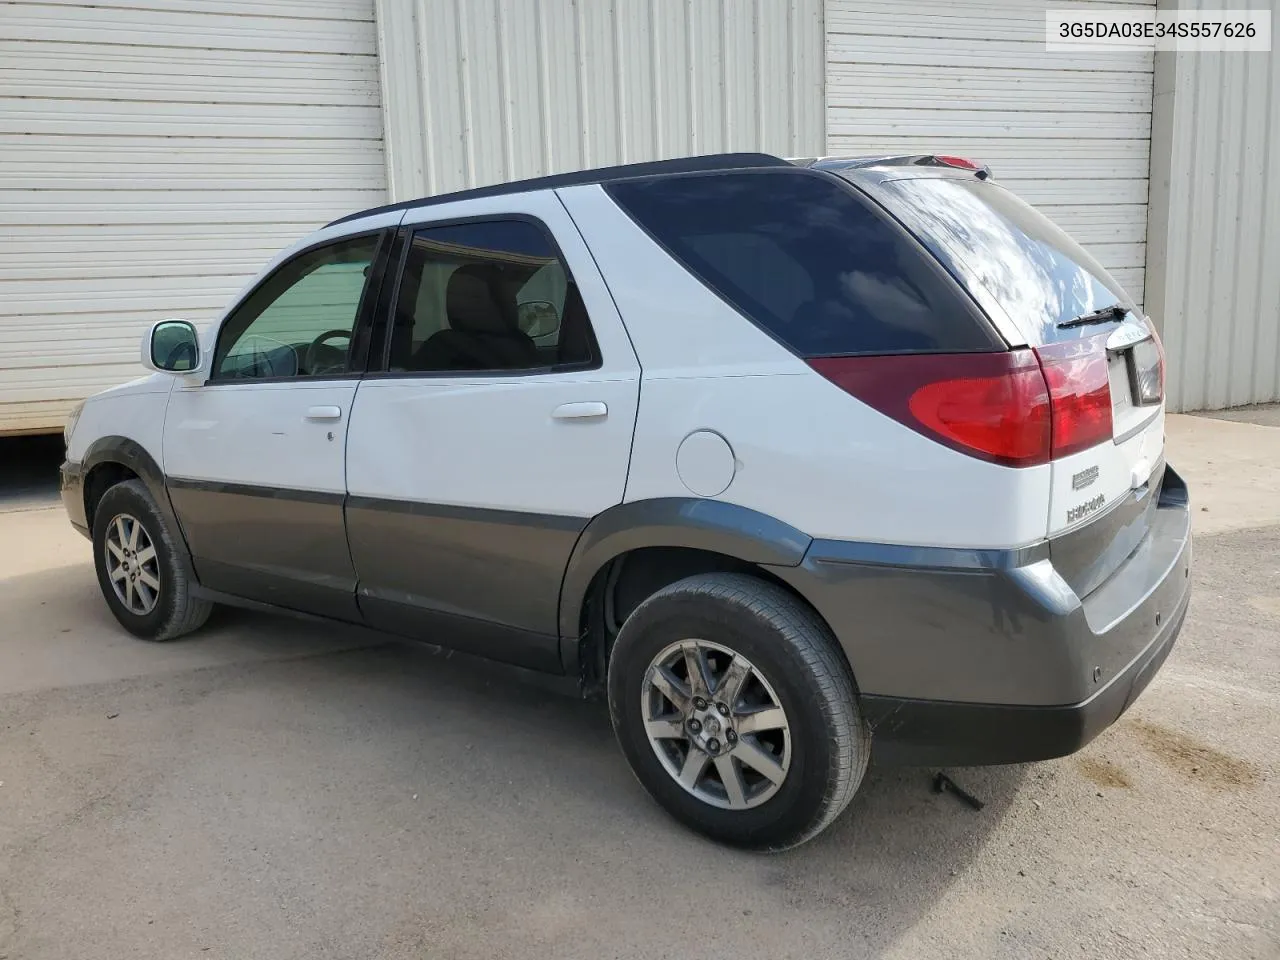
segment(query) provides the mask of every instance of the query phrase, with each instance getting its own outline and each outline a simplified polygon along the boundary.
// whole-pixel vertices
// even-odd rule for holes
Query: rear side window
[[[955,282],[888,217],[850,189],[822,175],[797,171],[717,174],[621,182],[606,187],[617,203],[688,269],[744,315],[801,357],[994,350],[1001,346]]]
[[[507,371],[588,366],[599,362],[598,349],[577,285],[545,231],[529,221],[512,219],[474,222],[421,228],[412,237],[393,314],[389,364],[391,372],[445,373],[471,371]]]

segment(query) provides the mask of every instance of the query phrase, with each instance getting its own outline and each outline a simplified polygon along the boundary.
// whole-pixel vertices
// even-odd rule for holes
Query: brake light
[[[1042,346],[1036,350],[1048,389],[1052,414],[1052,435],[1051,458],[1059,458],[1086,449],[1112,437],[1113,431],[1112,408],[1105,334],[1098,336]]]
[[[979,169],[979,165],[973,161],[966,158],[948,155],[935,155],[935,159],[939,162],[945,165],[958,168],[975,170]]]
[[[1104,338],[1092,338],[1035,349],[1021,349],[997,353],[814,358],[806,361],[815,371],[858,399],[922,434],[970,456],[1011,467],[1034,466],[1073,453],[1110,438],[1112,431],[1110,388]]]
[[[1026,349],[996,353],[819,358],[807,361],[814,370],[849,393],[914,430],[972,456],[1014,468],[1046,463],[1050,447],[1049,395],[1034,352]]]

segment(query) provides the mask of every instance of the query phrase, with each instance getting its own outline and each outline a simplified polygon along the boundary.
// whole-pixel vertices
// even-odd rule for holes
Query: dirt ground
[[[1178,646],[1152,685],[1119,723],[1078,755],[1046,764],[948,771],[987,805],[979,812],[930,789],[932,770],[872,770],[850,809],[819,840],[780,856],[747,855],[706,842],[667,819],[629,775],[600,705],[567,700],[424,648],[265,615],[223,610],[202,633],[171,645],[146,645],[119,630],[98,594],[87,543],[71,530],[52,496],[42,447],[0,448],[4,490],[0,507],[0,960],[60,958],[496,958],[1069,957],[1280,958],[1280,436],[1280,427],[1185,416],[1170,420],[1170,458],[1191,482],[1197,533],[1192,609]]]

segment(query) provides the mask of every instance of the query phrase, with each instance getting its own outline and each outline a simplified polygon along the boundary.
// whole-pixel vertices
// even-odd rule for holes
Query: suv
[[[62,495],[72,523],[90,538],[105,602],[127,630],[148,640],[171,640],[202,625],[213,603],[253,604],[356,623],[559,677],[575,692],[606,693],[617,737],[639,781],[677,819],[724,842],[778,850],[813,838],[850,802],[871,757],[892,764],[989,764],[1053,758],[1079,749],[1128,708],[1168,655],[1187,610],[1191,553],[1186,485],[1164,460],[1163,354],[1151,322],[1100,265],[1068,236],[968,161],[937,156],[790,161],[751,153],[642,164],[557,176],[376,208],[329,224],[271,262],[203,340],[185,320],[159,321],[142,342],[142,362],[157,373],[90,398],[68,424]]]

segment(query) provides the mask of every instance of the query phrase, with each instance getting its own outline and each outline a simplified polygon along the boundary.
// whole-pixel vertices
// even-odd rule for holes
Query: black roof
[[[789,166],[789,161],[764,153],[729,153],[604,167],[517,181],[375,207],[337,219],[325,226],[329,226],[380,213],[418,208],[459,201],[545,189],[610,182],[625,179],[663,176],[699,172],[760,167]]]

